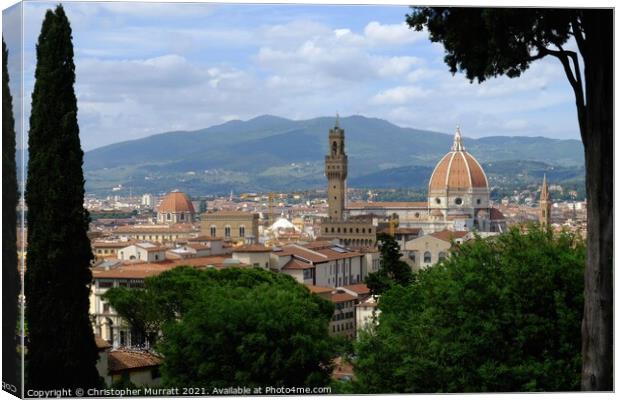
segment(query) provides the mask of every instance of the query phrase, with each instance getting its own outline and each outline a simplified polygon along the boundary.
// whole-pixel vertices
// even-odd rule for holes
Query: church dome
[[[460,130],[457,127],[452,148],[439,162],[436,166],[431,176],[429,183],[429,192],[434,191],[465,191],[476,188],[488,189],[488,181],[486,175],[481,166],[475,158],[464,149]]]
[[[195,211],[193,205],[185,193],[178,191],[172,191],[165,196],[161,202],[158,208],[158,213],[184,213],[188,212],[194,215]]]

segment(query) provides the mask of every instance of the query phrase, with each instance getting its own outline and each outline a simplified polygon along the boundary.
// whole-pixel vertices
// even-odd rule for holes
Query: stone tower
[[[539,221],[542,226],[546,227],[550,226],[550,221],[551,203],[549,197],[549,192],[547,180],[545,173],[543,180],[541,191],[540,200],[540,212]]]
[[[325,158],[325,174],[328,180],[328,191],[327,189],[329,212],[329,221],[342,221],[345,206],[346,183],[348,164],[348,159],[344,147],[344,130],[339,127],[339,119],[337,115],[334,128],[330,129],[329,134],[329,153]]]

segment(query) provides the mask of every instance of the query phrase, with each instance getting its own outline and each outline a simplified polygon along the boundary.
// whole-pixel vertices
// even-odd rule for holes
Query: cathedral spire
[[[543,181],[541,189],[541,200],[548,200],[548,185],[546,177],[546,173],[545,172],[543,179]]]
[[[462,142],[462,138],[459,125],[457,125],[453,143],[452,147],[452,151],[464,151],[465,149]]]

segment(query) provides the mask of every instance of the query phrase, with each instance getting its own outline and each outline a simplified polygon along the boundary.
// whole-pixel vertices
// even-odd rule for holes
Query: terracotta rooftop
[[[258,253],[271,252],[272,248],[264,246],[260,244],[254,244],[250,245],[245,245],[237,247],[233,247],[233,251],[235,252],[250,253]]]
[[[187,233],[196,232],[200,230],[189,224],[176,224],[174,225],[167,226],[161,225],[137,225],[121,226],[111,232],[120,233]]]
[[[336,260],[354,257],[358,256],[362,256],[362,254],[358,252],[349,250],[345,250],[342,252],[334,250],[333,246],[329,248],[312,249],[305,248],[300,245],[290,245],[283,248],[282,251],[275,252],[273,253],[279,256],[292,256],[302,258],[314,263],[321,263]]]
[[[95,342],[97,347],[100,351],[111,347],[113,346],[106,341],[99,336],[95,336]]]
[[[369,294],[370,290],[366,284],[360,283],[359,284],[355,284],[343,286],[343,288],[350,290],[358,294],[358,295]]]
[[[501,220],[505,219],[505,217],[501,211],[496,208],[490,208],[490,219],[493,220]]]
[[[169,260],[153,263],[138,263],[124,264],[120,266],[107,269],[100,267],[96,267],[92,268],[93,279],[143,279],[151,276],[155,276],[179,266],[205,267],[212,265],[217,268],[223,268],[225,265],[223,261],[229,257],[219,256],[209,256],[174,260]]]
[[[388,208],[413,208],[411,209],[427,208],[429,203],[425,202],[351,202],[347,204],[347,209],[365,209]]]
[[[308,284],[305,284],[305,285],[312,293],[319,294],[326,293],[330,293],[334,290],[333,288],[317,286]]]
[[[315,267],[311,264],[303,262],[294,258],[293,258],[287,262],[283,267],[282,269],[285,270],[297,270],[310,269]]]
[[[110,373],[116,373],[127,370],[146,368],[158,366],[163,363],[163,359],[147,351],[143,351],[124,349],[119,349],[108,352],[108,368]]]
[[[185,193],[177,191],[172,191],[165,196],[158,207],[157,211],[161,213],[173,213],[188,212],[194,214],[195,212],[193,205]]]
[[[487,178],[481,166],[475,158],[464,149],[460,132],[457,130],[454,143],[451,151],[449,152],[439,161],[434,170],[429,181],[429,191],[443,190],[463,190],[471,188],[488,188],[488,183]]]
[[[468,232],[466,231],[458,231],[442,230],[442,231],[431,233],[430,235],[434,237],[448,242],[457,239],[464,237]]]
[[[357,299],[357,297],[345,292],[335,292],[330,295],[330,300],[335,303],[340,303],[348,301],[352,301]]]

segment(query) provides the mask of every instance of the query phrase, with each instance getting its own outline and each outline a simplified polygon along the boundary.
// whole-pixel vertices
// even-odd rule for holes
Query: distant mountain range
[[[119,185],[140,192],[165,192],[176,188],[197,195],[237,191],[300,190],[325,186],[323,159],[327,151],[327,135],[334,122],[334,117],[322,117],[297,121],[266,115],[246,121],[237,120],[195,131],[180,131],[163,133],[140,139],[113,144],[85,152],[85,173],[88,193],[104,193]],[[340,126],[345,130],[346,150],[349,156],[349,187],[418,187],[426,185],[433,167],[450,148],[454,136],[450,134],[399,127],[385,120],[360,116],[340,117]],[[540,173],[562,171],[562,179],[583,179],[583,146],[578,140],[559,140],[540,137],[514,137],[496,136],[478,139],[464,138],[465,148],[481,162],[489,175],[510,176],[525,172],[526,176],[535,177]]]

